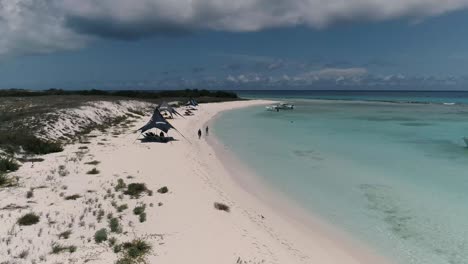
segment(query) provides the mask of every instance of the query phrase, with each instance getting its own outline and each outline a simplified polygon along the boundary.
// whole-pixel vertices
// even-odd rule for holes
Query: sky
[[[411,90],[468,90],[468,0],[265,0],[7,0],[0,0],[0,88],[46,89],[50,88],[73,89],[172,89],[198,88],[219,89],[345,89],[378,90],[398,89]]]

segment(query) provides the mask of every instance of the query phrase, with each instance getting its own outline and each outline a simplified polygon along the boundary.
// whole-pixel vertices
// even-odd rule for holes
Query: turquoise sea
[[[414,93],[394,92],[390,95],[375,93],[354,94],[335,92],[327,97],[309,92],[244,92],[243,97],[286,99],[297,106],[293,111],[269,112],[262,106],[225,112],[215,122],[212,131],[236,156],[258,174],[261,178],[305,208],[372,247],[381,254],[399,263],[436,264],[449,264],[468,263],[468,151],[462,138],[468,134],[468,93]]]

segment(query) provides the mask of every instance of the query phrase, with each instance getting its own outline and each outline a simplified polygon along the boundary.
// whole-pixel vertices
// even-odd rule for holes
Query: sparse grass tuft
[[[0,173],[5,172],[9,172],[18,170],[20,166],[13,158],[1,157],[0,158]]]
[[[121,248],[123,255],[120,259],[118,259],[116,263],[119,264],[127,264],[146,263],[146,255],[148,255],[151,251],[151,245],[147,242],[141,239],[136,239],[131,242],[128,242],[121,244]],[[114,246],[114,250],[115,252],[115,248]]]
[[[114,217],[109,220],[109,227],[111,231],[112,232],[117,233],[121,233],[122,231],[122,229],[119,222],[119,219]]]
[[[7,175],[1,172],[0,173],[0,187],[11,187],[16,185],[14,180],[12,180],[14,179],[7,176]]]
[[[164,194],[168,192],[168,188],[165,186],[157,190],[158,193]]]
[[[33,225],[39,222],[40,217],[37,215],[33,213],[29,213],[24,215],[18,219],[18,224],[21,225],[26,226]]]
[[[96,168],[95,168],[91,169],[91,170],[86,173],[88,174],[98,174],[101,172]]]
[[[139,217],[139,221],[142,223],[146,221],[146,213],[144,212],[140,214]]]
[[[136,198],[140,197],[142,193],[147,192],[149,191],[144,183],[132,183],[127,186],[127,190],[124,191],[124,194],[129,195],[135,198]]]
[[[135,215],[139,215],[143,213],[144,213],[146,206],[144,205],[140,206],[138,206],[134,208],[133,212]]]
[[[68,239],[70,236],[72,232],[71,230],[66,230],[68,231],[65,231],[59,234],[59,239],[63,238],[64,239]]]
[[[119,178],[117,182],[117,185],[115,187],[115,191],[119,191],[126,188],[126,185],[123,179]]]
[[[76,252],[76,246],[64,246],[57,243],[54,243],[52,246],[52,254],[57,254],[61,253],[65,251],[72,253]]]
[[[230,212],[230,210],[229,206],[222,203],[218,203],[216,202],[215,201],[214,206],[217,210],[221,210],[226,212]]]
[[[95,166],[101,163],[100,162],[100,161],[95,160],[93,161],[84,163],[87,165],[95,165]]]
[[[123,204],[119,206],[118,205],[117,210],[118,212],[122,212],[127,209],[128,209],[128,205],[127,204]]]
[[[63,199],[68,200],[76,200],[82,197],[80,196],[82,195],[76,194],[68,196],[67,196]]]
[[[107,232],[105,228],[103,228],[99,230],[95,233],[94,238],[95,242],[99,244],[100,243],[107,240]]]
[[[23,250],[23,252],[22,250],[18,256],[18,258],[23,259],[24,259],[29,255],[29,251],[27,250]]]
[[[45,154],[64,151],[61,144],[56,142],[48,141],[40,139],[32,135],[24,133],[18,133],[4,132],[0,134],[0,146],[7,148],[11,150],[10,152],[19,152],[21,148],[27,153],[34,154]]]
[[[33,197],[34,195],[33,189],[29,189],[31,190],[27,191],[26,196],[27,199],[29,199]]]

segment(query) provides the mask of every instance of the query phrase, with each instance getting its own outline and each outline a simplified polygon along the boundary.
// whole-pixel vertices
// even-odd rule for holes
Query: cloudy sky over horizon
[[[44,89],[48,88],[147,89],[197,88],[258,89],[451,89],[468,89],[468,35],[465,28],[468,23],[468,0],[327,0],[170,0],[0,0],[0,88],[21,88]]]

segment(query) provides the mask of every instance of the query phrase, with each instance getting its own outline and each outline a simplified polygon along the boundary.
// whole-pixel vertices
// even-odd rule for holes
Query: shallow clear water
[[[213,133],[243,161],[258,173],[260,177],[308,209],[374,247],[381,253],[400,263],[436,264],[443,263],[468,263],[468,151],[461,137],[468,136],[468,105],[414,104],[392,104],[379,102],[323,101],[298,100],[294,111],[268,112],[262,107],[254,107],[223,113],[213,126]]]

